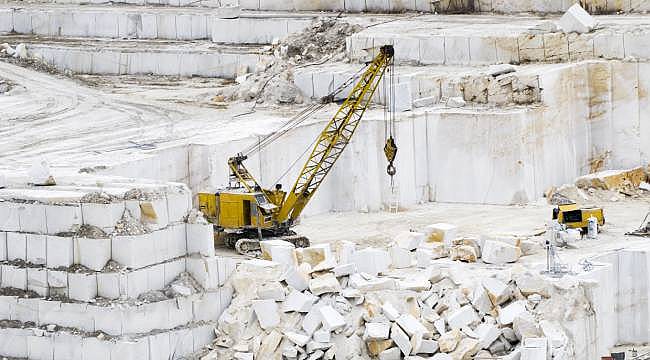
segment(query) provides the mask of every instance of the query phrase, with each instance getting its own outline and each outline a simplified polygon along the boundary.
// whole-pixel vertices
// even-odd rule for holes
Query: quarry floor
[[[374,213],[361,213],[355,212],[333,213],[304,218],[296,231],[308,237],[312,243],[331,243],[341,240],[351,241],[361,246],[387,246],[400,231],[417,230],[434,223],[450,223],[458,226],[460,236],[500,235],[508,236],[530,237],[538,243],[543,241],[546,222],[550,219],[553,205],[548,205],[543,199],[536,203],[523,206],[435,203],[423,204],[395,213],[384,212]],[[650,238],[628,236],[624,233],[637,229],[650,208],[650,195],[638,199],[622,198],[618,201],[594,202],[590,204],[601,206],[605,213],[606,223],[596,241],[587,240],[579,241],[570,248],[565,248],[558,250],[562,261],[577,262],[583,258],[626,247],[646,246],[650,242]],[[545,263],[545,250],[540,246],[533,255],[523,256],[518,263],[526,264]]]

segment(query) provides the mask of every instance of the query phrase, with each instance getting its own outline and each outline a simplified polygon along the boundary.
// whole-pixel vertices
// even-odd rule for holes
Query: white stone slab
[[[19,208],[21,204],[9,202],[0,202],[0,230],[5,231],[20,231],[19,212]]]
[[[68,267],[74,264],[74,241],[72,237],[63,237],[48,235],[46,241],[46,246],[47,256],[46,261],[48,269],[49,268]]]
[[[158,232],[154,232],[154,245],[158,250],[158,244],[162,243],[164,236],[167,236],[168,246],[167,244],[168,253],[165,257],[164,252],[158,251],[157,262],[165,261],[169,259],[186,255],[188,253],[187,248],[187,234],[185,226],[187,224],[174,224]],[[166,231],[168,233],[164,235]]]
[[[78,259],[78,263],[92,270],[99,271],[103,269],[106,264],[111,258],[111,239],[75,238],[75,248],[78,252],[77,256],[74,257]]]
[[[405,231],[406,232],[401,232],[395,237],[395,241],[398,246],[409,251],[414,250],[425,240],[425,234],[417,232]]]
[[[451,247],[453,241],[456,237],[458,233],[457,226],[451,224],[443,223],[437,223],[426,226],[424,232],[427,242],[440,242],[444,244],[448,247]]]
[[[370,248],[366,248],[355,252],[352,257],[358,271],[367,273],[375,276],[383,272],[387,271],[391,262],[390,257],[387,251]]]
[[[23,290],[27,290],[27,272],[25,268],[20,268],[10,265],[0,265],[2,270],[2,274],[0,280],[1,287],[5,288],[9,287]]]
[[[365,324],[364,339],[375,340],[383,340],[388,339],[391,325],[389,322],[370,322]]]
[[[426,328],[422,324],[420,321],[410,314],[402,314],[396,319],[396,323],[410,336],[413,336],[417,334],[422,334],[427,332]]]
[[[56,291],[58,294],[62,293],[66,296],[68,296],[68,290],[67,292],[68,284],[68,279],[67,272],[63,271],[48,270],[47,275],[48,273],[48,286],[52,291]]]
[[[45,209],[47,230],[49,234],[56,234],[64,232],[69,232],[73,230],[73,228],[82,224],[82,217],[81,208],[78,204],[74,206],[47,206]]]
[[[501,334],[501,330],[494,324],[483,323],[478,325],[475,331],[478,336],[479,344],[482,349],[487,349]]]
[[[335,309],[328,305],[327,306],[323,306],[319,308],[320,315],[322,322],[323,328],[328,329],[326,330],[334,331],[345,326],[346,324],[345,320]]]
[[[515,317],[527,311],[526,308],[526,300],[519,300],[521,301],[516,301],[509,304],[505,307],[500,310],[498,320],[501,325],[506,325],[511,324]]]
[[[90,274],[82,273],[69,273],[68,275],[69,297],[72,299],[87,302],[97,297],[97,277],[95,273]]]
[[[141,294],[153,289],[148,286],[148,277],[147,270],[148,269],[144,268],[139,271],[132,271],[126,274],[126,284],[127,295],[131,297],[136,297]]]
[[[484,244],[482,250],[482,258],[483,262],[491,264],[503,264],[507,263],[516,262],[521,255],[521,248],[507,244],[502,242],[496,241],[487,240]]]
[[[94,337],[88,337],[84,338],[83,337],[82,348],[83,359],[109,360],[110,360],[110,347],[108,342],[100,340]]]
[[[41,296],[49,296],[48,280],[48,276],[46,268],[27,268],[27,286],[28,290],[34,291]]]
[[[566,33],[572,32],[583,33],[587,33],[593,30],[596,25],[595,19],[588,13],[578,4],[573,4],[567,11],[560,19],[558,24],[561,29]]]
[[[412,255],[410,251],[401,247],[397,246],[392,246],[389,251],[391,258],[391,263],[392,267],[397,269],[410,267],[412,262]]]
[[[217,257],[201,257],[193,256],[186,259],[187,270],[202,287],[206,289],[215,289],[219,287],[219,262]]]
[[[53,337],[47,336],[29,336],[27,339],[28,359],[53,359],[54,355],[54,344]]]
[[[125,202],[120,202],[118,203],[105,204],[83,203],[81,206],[82,215],[84,224],[98,227],[107,233],[112,233],[118,221],[122,218],[125,208]]]
[[[314,296],[308,295],[296,290],[292,290],[283,302],[282,309],[283,312],[288,312],[295,311],[297,312],[306,313],[310,311],[315,300]]]
[[[46,265],[46,235],[34,234],[26,234],[26,261],[33,264],[38,265]]]
[[[169,222],[182,222],[189,212],[192,207],[192,194],[185,184],[179,184],[178,186],[166,193],[167,206],[167,210]]]
[[[390,333],[391,338],[396,344],[404,355],[407,356],[411,354],[412,346],[410,342],[410,338],[406,334],[397,324],[398,323],[393,323],[391,330],[391,335]]]
[[[420,61],[423,65],[440,64],[444,64],[445,60],[445,38],[441,36],[434,36],[429,38],[420,40],[420,52],[419,50]]]
[[[169,233],[164,230],[140,235],[126,236],[115,236],[112,240],[112,248],[111,253],[112,259],[116,261],[125,267],[135,269],[144,267],[158,262],[156,248],[156,240],[166,244]]]
[[[296,256],[295,247],[292,243],[282,240],[268,240],[261,243],[262,256],[263,258],[277,262],[285,266],[285,268],[294,267],[298,266],[298,261]]]
[[[98,292],[98,296],[109,299],[118,299],[122,294],[126,295],[126,291],[122,292],[121,293],[120,289],[126,289],[126,275],[118,273],[107,272],[109,273],[98,273],[97,276]]]
[[[37,322],[38,318],[38,305],[39,299],[27,298],[18,298],[15,309],[15,316],[13,320],[24,322]]]
[[[479,321],[479,317],[474,309],[471,305],[466,305],[450,314],[447,319],[448,324],[451,329],[460,329],[467,326]]]
[[[521,349],[521,360],[545,360],[549,358],[548,349],[548,344],[546,338],[527,338],[523,340],[523,345]]]
[[[32,334],[31,330],[27,329],[6,328],[0,330],[0,353],[7,357],[26,358],[28,354],[27,345],[27,337]]]
[[[212,224],[186,224],[187,234],[187,253],[189,254],[198,253],[204,256],[214,256],[214,232]]]
[[[266,330],[274,328],[280,324],[279,310],[276,302],[272,300],[253,300],[252,305],[253,309],[261,327]]]
[[[46,205],[22,203],[18,208],[20,225],[20,231],[24,232],[39,233],[47,233],[46,217],[45,213]]]
[[[6,261],[7,259],[7,233],[5,232],[0,232],[0,261]]]
[[[7,259],[11,261],[12,260],[26,260],[27,256],[27,234],[9,232],[11,233],[7,233]]]

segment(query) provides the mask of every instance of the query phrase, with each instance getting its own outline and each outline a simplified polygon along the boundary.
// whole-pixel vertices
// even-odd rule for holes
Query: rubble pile
[[[235,292],[231,305],[220,317],[216,338],[202,360],[229,358],[238,359],[418,359],[423,358],[460,360],[477,358],[528,359],[546,358],[550,328],[563,338],[549,347],[558,360],[571,351],[569,341],[561,326],[562,316],[544,322],[538,309],[545,307],[557,290],[555,285],[540,277],[515,266],[512,270],[489,273],[466,274],[467,265],[438,258],[416,235],[402,234],[388,250],[373,248],[357,249],[353,243],[342,241],[333,248],[326,244],[297,249],[290,243],[278,240],[263,242],[261,259],[254,259],[241,263],[230,280]],[[448,230],[436,234],[444,239],[452,233]],[[492,246],[488,240],[483,248]]]
[[[361,27],[341,21],[329,19],[319,19],[309,26],[302,32],[277,41],[266,49],[274,54],[273,60],[260,61],[252,73],[245,72],[236,78],[235,84],[221,89],[213,99],[223,101],[234,101],[238,100],[272,104],[301,104],[305,100],[300,90],[294,83],[294,69],[315,63],[323,63],[329,61],[341,61],[346,57],[345,50],[345,40],[347,36],[359,31]]]
[[[558,205],[574,203],[582,204],[597,201],[617,201],[624,197],[631,197],[635,198],[646,195],[650,190],[650,186],[647,182],[648,176],[646,168],[640,166],[631,169],[615,170],[606,170],[582,176],[576,179],[575,184],[567,184],[549,189],[545,195],[550,204]]]
[[[293,63],[311,62],[315,61],[322,62],[329,60],[344,60],[345,54],[346,38],[351,35],[361,30],[360,26],[351,24],[333,19],[319,19],[309,26],[303,32],[292,35],[282,40],[276,51],[283,59],[291,59]]]

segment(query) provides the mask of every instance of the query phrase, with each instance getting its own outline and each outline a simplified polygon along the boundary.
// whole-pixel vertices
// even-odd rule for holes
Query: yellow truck
[[[583,230],[583,234],[587,232],[589,218],[593,217],[597,219],[598,227],[602,227],[605,223],[605,219],[603,209],[598,207],[581,207],[574,203],[570,204],[558,205],[553,211],[553,219],[557,219],[560,224],[564,224],[568,228],[579,229]]]

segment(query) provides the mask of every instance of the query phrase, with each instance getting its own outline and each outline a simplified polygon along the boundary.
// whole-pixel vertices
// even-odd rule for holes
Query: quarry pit
[[[203,359],[412,359],[585,359],[645,359],[650,336],[648,214],[650,207],[650,118],[650,31],[649,2],[638,0],[476,0],[241,0],[159,1],[3,0],[0,9],[0,357],[10,359]],[[277,238],[261,239],[258,251],[238,252],[224,240],[222,218],[214,219],[200,197],[239,184],[239,192],[273,197],[273,192],[240,184],[228,162],[250,149],[245,164],[257,186],[286,192],[304,174],[312,148],[337,112],[360,98],[350,96],[377,62],[387,45],[395,51],[361,112],[360,121],[322,179],[299,217],[290,221],[291,231],[310,240],[307,248]],[[384,147],[390,133],[397,145],[394,176],[388,175]],[[251,212],[249,201],[247,230],[269,209],[262,203]],[[564,213],[603,210],[571,222]],[[311,115],[284,132],[283,126],[306,113]]]

